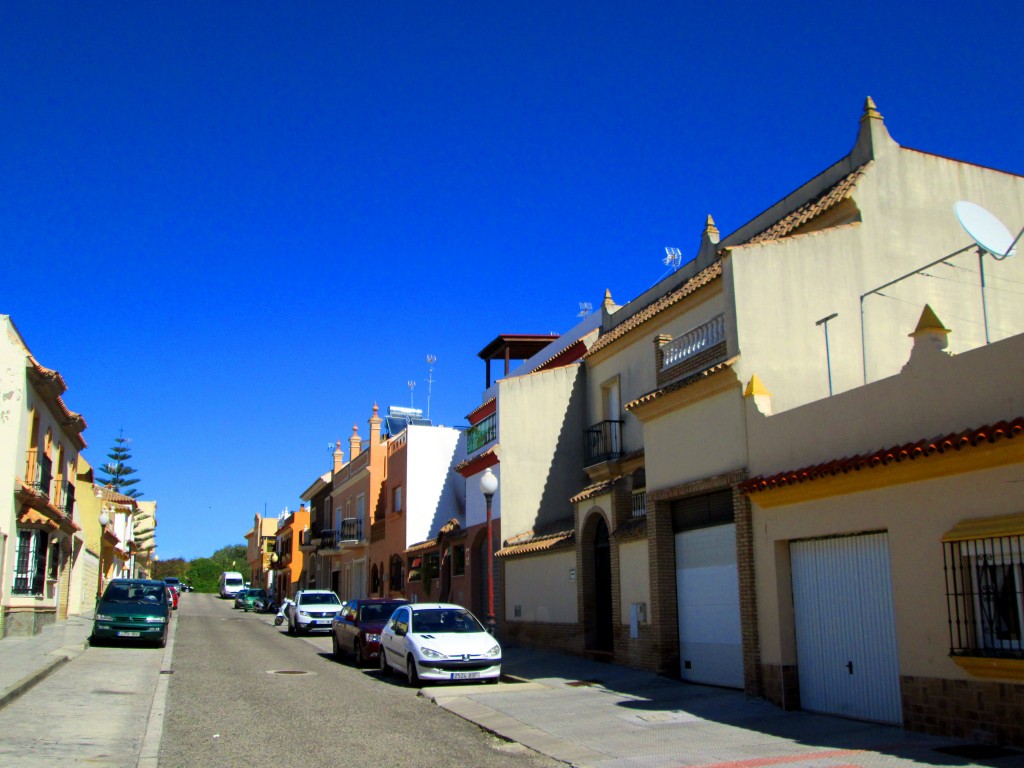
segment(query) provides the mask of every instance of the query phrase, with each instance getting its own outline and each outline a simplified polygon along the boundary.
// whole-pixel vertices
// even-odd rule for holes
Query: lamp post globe
[[[488,631],[493,635],[496,625],[494,602],[493,557],[494,551],[492,521],[492,500],[499,487],[498,479],[489,466],[480,477],[480,489],[485,498],[486,510],[487,579],[487,588],[488,600],[486,622]]]

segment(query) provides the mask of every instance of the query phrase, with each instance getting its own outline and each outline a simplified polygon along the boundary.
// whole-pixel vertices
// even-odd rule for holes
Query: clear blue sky
[[[897,143],[1024,174],[1021,33],[1024,5],[1005,2],[960,3],[540,2],[33,2],[0,4],[0,311],[11,315],[41,364],[61,370],[69,386],[65,402],[88,419],[86,458],[98,466],[123,426],[144,495],[159,502],[158,550],[162,558],[200,556],[241,540],[256,513],[297,507],[300,493],[331,464],[326,445],[366,426],[372,403],[400,405],[426,403],[426,354],[437,355],[431,404],[434,421],[458,426],[479,402],[485,367],[475,354],[499,333],[557,333],[574,325],[581,300],[599,305],[606,287],[623,304],[661,278],[666,245],[693,257],[708,212],[726,235],[850,150],[865,96],[872,95]]]

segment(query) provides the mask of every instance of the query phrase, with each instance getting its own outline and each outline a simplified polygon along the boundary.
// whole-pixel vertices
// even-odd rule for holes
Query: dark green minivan
[[[168,599],[167,588],[163,581],[145,580],[115,579],[108,584],[102,596],[97,602],[90,641],[94,646],[110,640],[125,640],[157,643],[161,648],[166,645],[171,614],[171,605]]]

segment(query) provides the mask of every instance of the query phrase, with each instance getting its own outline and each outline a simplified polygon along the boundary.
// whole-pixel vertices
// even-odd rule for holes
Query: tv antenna
[[[407,385],[410,391],[410,407],[414,409],[414,389],[416,385],[416,380],[408,380]]]
[[[592,313],[593,308],[591,302],[579,302],[579,310],[580,310],[577,314],[578,318],[582,319],[588,316]]]
[[[436,355],[431,354],[427,354],[426,359],[428,367],[428,377],[427,381],[428,385],[427,408],[426,416],[429,422],[430,417],[430,406],[432,386],[432,378],[433,368],[436,363],[437,358]]]
[[[954,204],[954,213],[960,224],[977,245],[981,294],[986,344],[990,343],[987,312],[987,302],[985,290],[984,256],[987,252],[998,262],[1016,254],[1016,244],[1024,233],[1024,228],[1013,238],[1010,230],[993,214],[981,206],[968,201],[959,201]]]
[[[665,256],[662,263],[674,271],[680,267],[682,260],[682,256],[680,248],[669,247],[665,247]]]

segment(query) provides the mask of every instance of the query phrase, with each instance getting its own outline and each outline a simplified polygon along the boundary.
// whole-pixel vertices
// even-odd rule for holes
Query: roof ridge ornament
[[[884,120],[884,118],[878,110],[875,103],[870,95],[868,95],[865,100],[861,120],[873,119]]]

